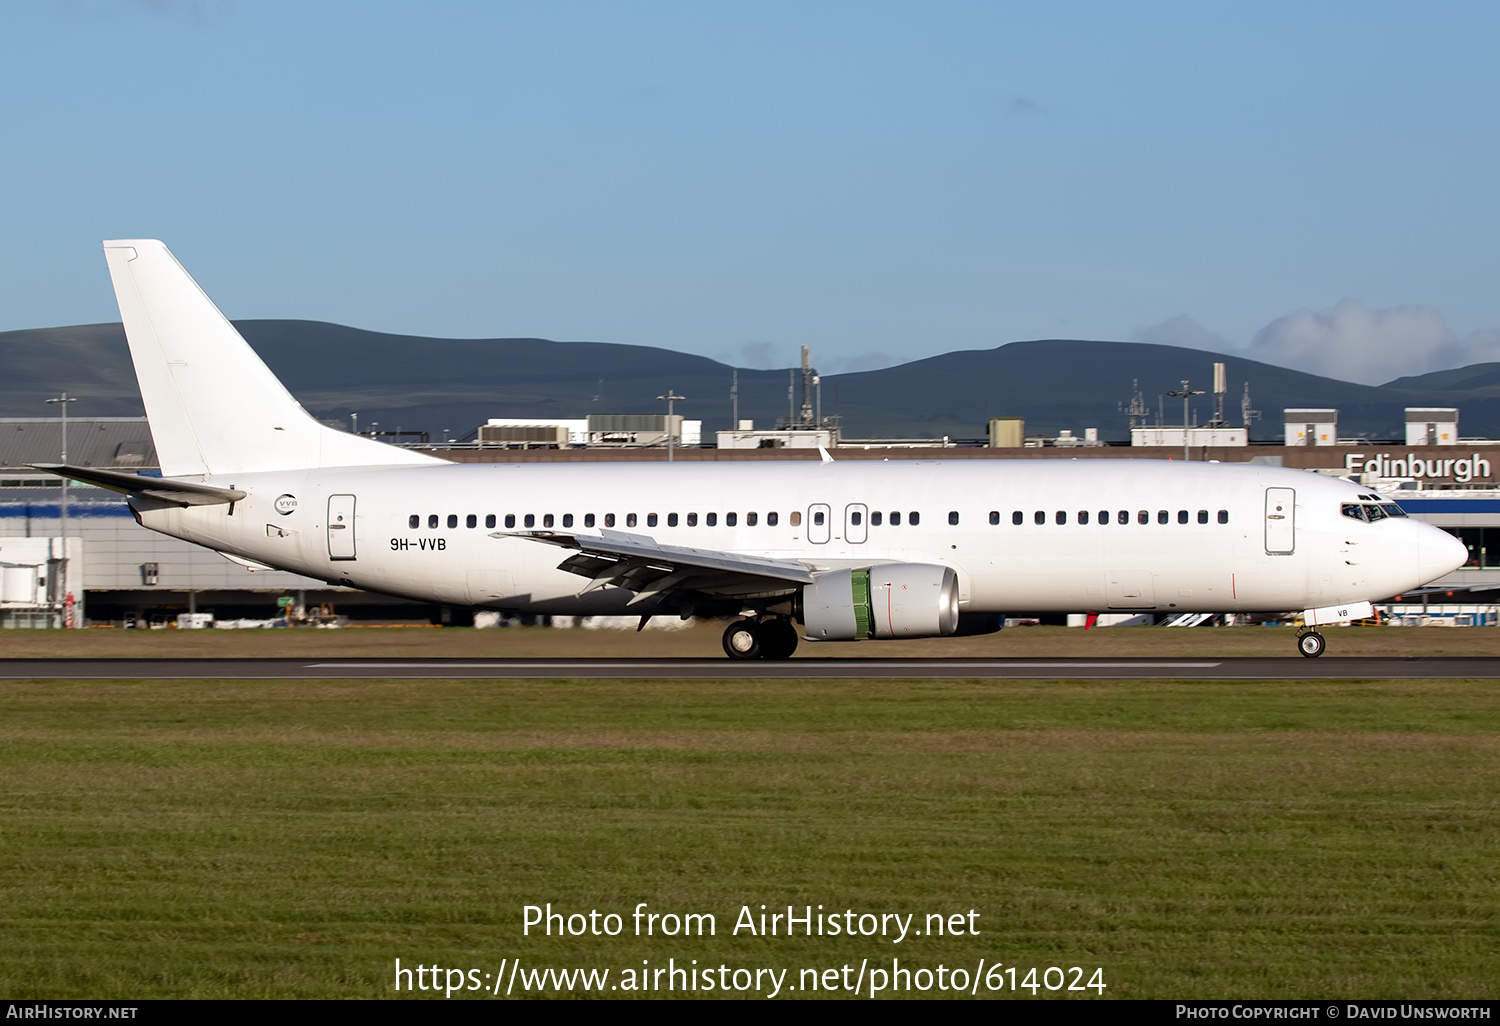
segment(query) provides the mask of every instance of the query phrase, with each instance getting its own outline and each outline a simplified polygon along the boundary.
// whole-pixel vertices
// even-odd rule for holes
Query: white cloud
[[[1225,353],[1346,381],[1379,385],[1401,377],[1481,363],[1500,362],[1500,329],[1480,329],[1461,337],[1454,333],[1441,312],[1423,304],[1372,310],[1356,300],[1344,300],[1324,311],[1299,310],[1276,319],[1259,331],[1248,345],[1240,348],[1185,313],[1131,334],[1134,341]]]
[[[1234,348],[1226,338],[1208,329],[1191,317],[1183,314],[1146,328],[1139,329],[1132,334],[1132,340],[1140,342],[1205,350],[1215,352],[1230,352]]]
[[[1458,342],[1442,314],[1432,307],[1415,305],[1373,310],[1354,300],[1343,300],[1331,309],[1322,311],[1300,310],[1279,318],[1260,330],[1241,354],[1257,360],[1348,381],[1378,384],[1400,377],[1464,364],[1464,346]]]

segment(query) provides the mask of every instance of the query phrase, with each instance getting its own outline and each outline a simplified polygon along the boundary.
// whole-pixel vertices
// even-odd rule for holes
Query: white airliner
[[[729,657],[788,659],[802,634],[810,640],[915,638],[997,631],[1007,611],[1303,612],[1298,650],[1315,657],[1325,646],[1316,626],[1372,615],[1371,601],[1418,587],[1465,563],[1465,547],[1442,530],[1407,517],[1395,503],[1349,481],[1274,467],[1165,461],[1017,460],[586,464],[456,464],[323,426],[307,415],[160,241],[130,240],[103,243],[162,470],[162,478],[68,466],[47,468],[125,493],[139,524],[205,546],[245,565],[286,570],[346,586],[426,601],[541,614],[738,615],[723,635]]]

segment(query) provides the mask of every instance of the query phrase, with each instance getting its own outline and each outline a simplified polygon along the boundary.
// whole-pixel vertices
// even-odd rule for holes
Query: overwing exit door
[[[817,544],[823,544],[829,542],[831,535],[831,516],[830,507],[823,503],[816,503],[811,505],[808,512],[807,537],[808,541]]]
[[[328,522],[327,527],[329,559],[351,561],[356,559],[355,518],[355,496],[351,494],[330,495],[328,507]]]
[[[846,520],[844,528],[844,541],[855,544],[863,544],[867,538],[867,520],[868,512],[865,504],[848,504],[846,508]]]

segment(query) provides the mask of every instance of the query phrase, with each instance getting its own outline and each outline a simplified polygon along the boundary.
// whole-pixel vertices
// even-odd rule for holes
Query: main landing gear
[[[1325,649],[1326,643],[1322,635],[1315,630],[1306,630],[1298,635],[1297,642],[1298,649],[1303,656],[1309,658],[1315,658],[1321,655]]]
[[[747,618],[734,621],[726,629],[723,636],[723,649],[731,659],[746,660],[758,658],[780,660],[790,659],[799,641],[797,630],[787,617],[775,617],[764,621]]]

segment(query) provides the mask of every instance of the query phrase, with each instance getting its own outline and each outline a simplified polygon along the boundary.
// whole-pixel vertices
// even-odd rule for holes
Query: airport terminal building
[[[0,420],[0,627],[176,624],[181,617],[262,623],[291,616],[303,623],[334,621],[468,623],[471,610],[434,606],[332,586],[322,581],[251,566],[139,526],[119,493],[70,483],[29,465],[58,463],[64,442],[57,418]],[[1286,444],[1261,445],[1222,435],[1198,439],[1178,428],[1172,444],[1126,446],[1061,444],[1017,447],[944,446],[939,453],[906,442],[888,449],[869,444],[831,450],[835,459],[1183,459],[1186,442],[1189,459],[1270,464],[1351,478],[1398,501],[1408,513],[1448,530],[1466,543],[1469,564],[1412,597],[1407,595],[1393,612],[1414,616],[1438,604],[1476,622],[1493,622],[1500,597],[1500,442],[1458,437],[1456,410],[1409,410],[1405,443],[1337,440],[1336,410],[1288,410]],[[145,418],[70,418],[67,427],[67,460],[76,465],[151,474],[158,462]],[[432,454],[460,462],[665,460],[665,450],[456,446],[431,448]],[[677,460],[819,459],[818,451],[789,447],[676,449]]]

